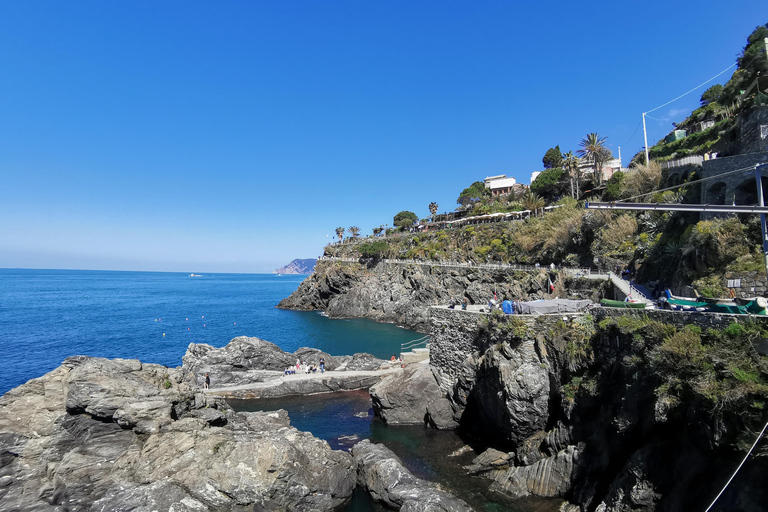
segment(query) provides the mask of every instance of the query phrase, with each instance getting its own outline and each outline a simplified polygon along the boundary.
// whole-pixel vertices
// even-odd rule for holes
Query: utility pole
[[[761,221],[761,229],[763,248],[766,272],[768,275],[768,226],[766,222],[766,213],[760,213]],[[768,167],[768,164],[758,165],[754,169],[757,188],[758,198],[758,206],[765,206],[764,201],[764,197],[762,183],[762,178],[760,170],[763,167]]]
[[[646,165],[647,167],[650,163],[649,158],[649,152],[647,138],[646,122],[645,119],[646,113],[643,113],[642,116],[644,133],[645,155]]]

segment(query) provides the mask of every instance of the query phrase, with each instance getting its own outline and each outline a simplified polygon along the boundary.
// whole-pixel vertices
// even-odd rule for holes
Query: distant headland
[[[272,272],[275,274],[311,274],[314,270],[316,261],[315,257],[310,259],[295,259],[285,266],[277,269]]]

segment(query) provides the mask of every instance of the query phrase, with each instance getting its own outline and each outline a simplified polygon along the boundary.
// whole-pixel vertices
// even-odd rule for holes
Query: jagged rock
[[[401,372],[397,372],[384,378],[377,384],[369,389],[375,414],[388,424],[423,424],[442,429],[456,428],[459,424],[454,418],[450,403],[438,386],[435,378],[427,364],[413,364],[408,366]]]
[[[419,512],[467,512],[473,510],[465,502],[442,490],[433,484],[415,477],[404,467],[399,459],[392,451],[382,445],[374,444],[367,439],[353,446],[352,452],[357,468],[357,483],[368,490],[374,500],[383,502],[388,506],[402,511]]]
[[[596,512],[626,512],[632,510],[656,510],[656,503],[662,496],[655,491],[653,483],[648,479],[647,472],[648,457],[652,456],[651,451],[647,446],[632,455],[625,466],[611,485],[606,497],[596,507]]]
[[[448,303],[451,298],[467,298],[470,304],[487,304],[495,291],[499,297],[510,297],[520,300],[532,300],[546,297],[546,277],[538,272],[520,272],[505,270],[465,268],[379,263],[362,264],[319,260],[312,275],[305,279],[291,296],[281,301],[278,307],[286,309],[309,310],[323,310],[331,317],[366,317],[381,321],[388,321],[426,332],[429,327],[429,306]],[[573,289],[573,298],[596,298],[595,288],[601,286],[601,282],[582,280],[583,289]]]
[[[514,350],[507,342],[490,348],[485,354],[478,370],[475,385],[471,393],[471,399],[475,402],[481,423],[493,431],[498,438],[516,444],[545,427],[548,415],[550,388],[548,371],[536,351],[534,341],[526,338]]]
[[[324,357],[326,370],[359,369],[376,369],[384,362],[368,354],[356,354],[352,356],[332,356],[325,352],[313,348],[301,347],[294,353],[285,352],[273,343],[258,338],[241,336],[234,338],[224,347],[216,348],[206,344],[190,344],[183,358],[183,373],[185,382],[202,387],[206,372],[210,375],[211,388],[221,388],[256,382],[261,382],[274,378],[276,372],[282,373],[286,367],[295,367],[297,360],[303,363],[319,365],[320,359]]]
[[[543,458],[528,466],[515,466],[504,472],[496,473],[491,489],[504,493],[514,498],[518,498],[533,495],[545,497],[563,497],[571,490],[580,451],[574,446],[570,446],[551,457]]]
[[[507,470],[511,465],[514,457],[514,453],[506,453],[493,448],[489,448],[482,453],[473,460],[471,465],[466,468],[470,474],[474,474],[491,473],[490,477],[494,479],[495,475],[493,472],[499,472]]]
[[[236,413],[222,409],[222,402],[209,400],[206,407],[196,409],[193,387],[169,378],[170,369],[131,361],[79,357],[67,360],[61,367],[0,397],[0,499],[3,509],[24,512],[42,510],[104,511],[119,510],[219,510],[223,511],[266,510],[332,510],[348,500],[354,486],[355,465],[350,454],[330,449],[327,443],[290,426],[286,413]],[[139,401],[129,402],[129,393],[136,393]]]

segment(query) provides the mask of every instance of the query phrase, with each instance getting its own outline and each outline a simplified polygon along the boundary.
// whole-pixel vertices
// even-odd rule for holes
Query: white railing
[[[692,155],[681,158],[664,162],[661,163],[661,168],[666,169],[685,166],[688,165],[701,165],[704,159],[704,157],[700,155]]]
[[[618,288],[628,297],[639,302],[646,303],[653,302],[643,294],[629,282],[623,279],[618,275],[612,272],[609,272],[609,276],[614,285]]]
[[[608,279],[610,275],[591,268],[563,267],[554,267],[548,266],[502,263],[476,263],[469,261],[465,262],[449,261],[432,261],[408,259],[380,259],[379,263],[389,264],[430,266],[477,269],[488,270],[497,270],[542,271],[560,271],[572,277],[578,277],[598,279]],[[323,256],[317,259],[323,261],[336,261],[357,263],[361,263],[374,260],[363,258],[351,258],[328,256]]]
[[[423,348],[428,345],[430,340],[430,335],[423,336],[424,337],[401,344],[400,354],[406,351],[411,351],[415,348]]]

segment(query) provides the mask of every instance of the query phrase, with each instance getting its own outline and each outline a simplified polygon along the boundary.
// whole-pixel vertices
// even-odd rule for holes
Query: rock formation
[[[234,413],[221,403],[209,403],[184,382],[181,370],[127,360],[75,357],[67,359],[58,369],[6,393],[0,400],[0,502],[3,510],[25,511],[54,510],[93,511],[130,510],[224,511],[331,510],[348,500],[354,487],[355,464],[348,453],[331,450],[326,442],[291,427],[284,411],[272,413]]]
[[[357,482],[370,493],[374,499],[402,512],[469,512],[473,509],[464,502],[433,484],[412,475],[392,451],[380,444],[373,444],[367,439],[353,446],[352,452],[357,468]]]
[[[396,372],[386,377],[369,389],[375,414],[387,423],[392,425],[405,424],[423,424],[434,428],[447,429],[457,428],[458,423],[454,418],[454,412],[449,401],[441,391],[433,374],[428,364],[417,363],[408,366],[400,372]]]
[[[530,300],[548,297],[548,273],[544,270],[537,272],[444,267],[412,264],[356,263],[320,260],[313,274],[307,278],[291,296],[281,301],[278,307],[286,309],[309,310],[323,310],[331,317],[365,317],[380,321],[393,322],[425,332],[429,330],[429,306],[448,303],[451,298],[467,299],[470,304],[486,304],[495,292],[498,297]],[[568,278],[568,297],[599,299],[603,293],[598,290],[606,283]],[[558,284],[563,294],[567,288]]]
[[[295,367],[297,360],[309,364],[320,366],[320,359],[324,357],[326,370],[342,371],[347,370],[376,370],[387,362],[369,354],[361,353],[350,356],[333,356],[317,349],[302,347],[294,353],[285,352],[273,343],[258,338],[241,336],[233,339],[224,347],[218,348],[205,344],[190,344],[185,355],[182,357],[184,381],[192,385],[202,386],[205,374],[210,373],[212,389],[263,381],[274,376],[274,372],[283,372],[286,367]]]

